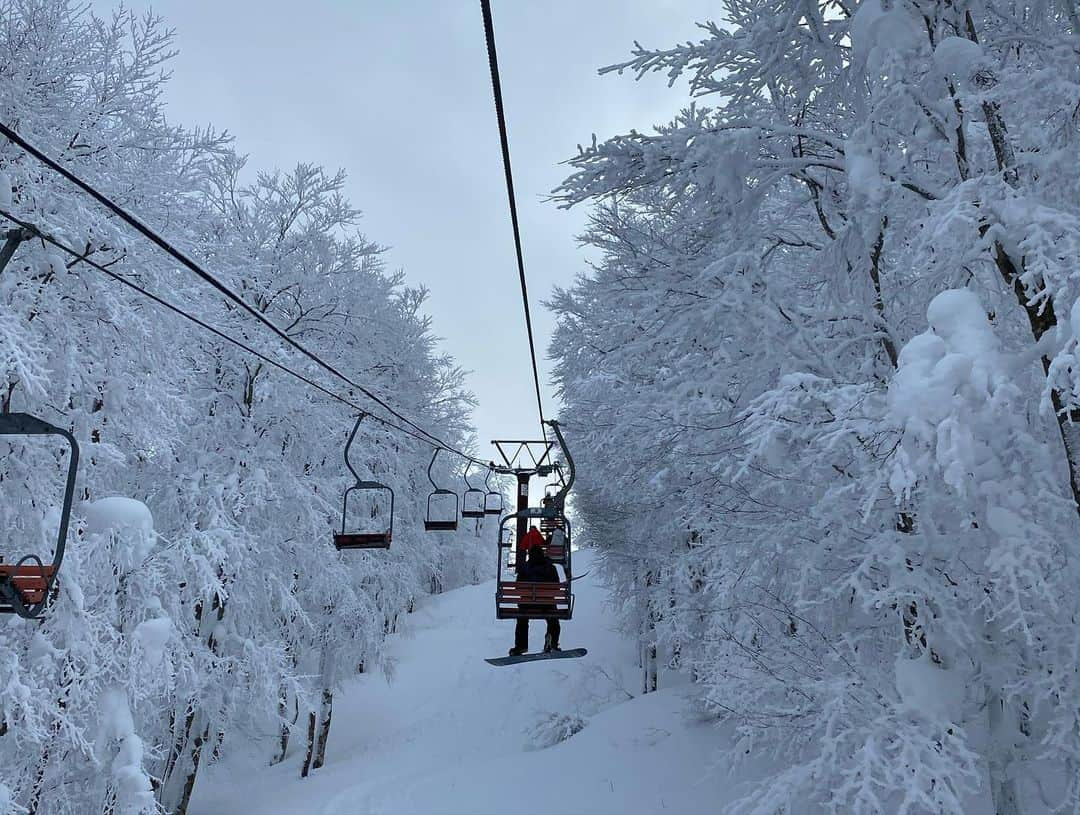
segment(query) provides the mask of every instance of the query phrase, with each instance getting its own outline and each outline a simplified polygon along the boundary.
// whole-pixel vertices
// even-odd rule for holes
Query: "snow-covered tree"
[[[731,0],[701,41],[659,51],[640,47],[620,70],[687,76],[697,101],[652,135],[635,132],[589,145],[570,161],[575,171],[557,193],[566,205],[594,202],[586,241],[602,253],[595,270],[552,298],[561,322],[553,344],[567,427],[581,451],[578,505],[626,609],[625,626],[644,632],[700,680],[702,697],[741,727],[740,754],[780,750],[791,769],[743,800],[745,812],[773,814],[808,799],[834,812],[958,812],[985,798],[1001,813],[1077,807],[1073,633],[1077,514],[1075,338],[1066,319],[1076,301],[1077,217],[1077,19],[1072,3],[998,5],[984,2]]]
[[[73,431],[83,449],[75,522],[55,598],[40,624],[9,618],[0,623],[0,813],[185,813],[200,770],[241,739],[289,732],[316,710],[323,750],[334,688],[358,670],[378,667],[385,637],[424,592],[475,579],[484,551],[470,531],[436,539],[422,531],[431,447],[366,418],[353,457],[361,471],[395,488],[398,508],[391,550],[338,553],[330,543],[350,477],[340,455],[357,412],[160,308],[38,237],[23,239],[0,276],[0,360],[3,366],[2,409],[32,412]],[[423,310],[426,293],[385,269],[380,248],[356,231],[357,212],[342,196],[344,177],[304,163],[287,173],[246,174],[227,137],[167,122],[161,102],[173,45],[162,20],[122,10],[104,20],[66,0],[0,0],[0,119],[196,257],[268,319],[414,421],[459,448],[471,444],[468,395],[453,361],[440,354]],[[0,209],[208,321],[377,416],[390,418],[383,408],[301,357],[56,174],[8,143],[0,144]],[[0,520],[11,533],[1,553],[7,560],[50,551],[67,460],[60,447],[5,437],[0,458]],[[443,456],[441,479],[458,480],[458,463]]]

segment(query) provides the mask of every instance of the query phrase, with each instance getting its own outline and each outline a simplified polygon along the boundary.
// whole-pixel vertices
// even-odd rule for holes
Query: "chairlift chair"
[[[428,477],[434,489],[427,499],[427,512],[424,525],[426,531],[455,531],[458,527],[459,507],[459,498],[456,492],[439,487],[434,479],[432,470],[438,455],[442,448],[436,448],[428,468]],[[452,498],[452,512],[448,509],[451,505],[449,498]]]
[[[63,558],[72,508],[79,460],[79,446],[73,435],[68,431],[26,413],[0,413],[0,435],[21,436],[53,435],[63,437],[68,443],[70,450],[66,483],[57,539],[50,563],[35,554],[27,554],[14,563],[0,563],[0,613],[14,613],[24,618],[35,619],[41,616],[48,602]]]
[[[486,497],[484,491],[473,487],[468,478],[468,470],[472,466],[472,462],[468,461],[463,476],[467,486],[466,490],[462,496],[462,500],[461,517],[466,518],[479,519],[485,517],[485,505]]]
[[[494,467],[489,465],[488,473],[485,478],[485,487],[487,491],[484,497],[484,504],[483,506],[485,515],[502,515],[504,507],[504,499],[502,493],[491,489],[489,482],[491,476],[494,471]]]
[[[362,479],[350,462],[349,453],[365,414],[360,414],[349,436],[344,453],[345,464],[354,477],[354,484],[344,491],[341,531],[333,536],[334,545],[339,550],[364,549],[385,549],[390,547],[393,533],[395,495],[392,488],[376,481]],[[349,497],[354,493],[365,493],[373,495],[380,493],[388,494],[389,499],[387,524],[376,529],[360,530],[348,526]],[[378,503],[372,503],[370,517],[373,521],[380,516]]]
[[[552,618],[567,620],[572,619],[574,604],[571,578],[572,572],[571,563],[572,549],[570,545],[571,525],[564,512],[565,499],[575,480],[574,463],[557,422],[553,420],[546,423],[553,429],[569,470],[569,478],[562,482],[559,492],[548,499],[543,507],[530,507],[504,516],[499,523],[496,592],[496,619],[541,619]],[[508,564],[516,549],[515,544],[509,540],[504,531],[511,525],[520,521],[526,524],[535,519],[561,531],[564,537],[561,552],[556,550],[561,547],[552,542],[545,547],[549,558],[563,566],[567,580],[559,583],[538,583],[504,579],[504,560]]]
[[[496,619],[541,619],[554,618],[567,621],[572,618],[574,602],[572,585],[569,581],[556,583],[536,583],[525,581],[504,579],[504,552],[506,552],[506,565],[510,567],[516,548],[504,531],[519,519],[541,519],[552,511],[545,508],[529,508],[504,516],[499,526],[498,568],[496,590]],[[571,558],[570,547],[566,546],[561,559],[553,558],[550,547],[545,547],[550,558],[556,563],[563,566],[567,574],[571,574]],[[569,522],[564,519],[565,529],[569,531]]]

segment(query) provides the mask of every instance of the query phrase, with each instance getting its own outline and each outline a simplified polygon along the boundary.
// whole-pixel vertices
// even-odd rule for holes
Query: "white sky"
[[[364,214],[362,229],[369,238],[390,247],[386,261],[432,291],[427,307],[444,346],[469,373],[468,384],[480,400],[475,415],[482,456],[494,456],[489,439],[537,435],[535,405],[483,34],[479,0],[312,0],[302,3],[269,0],[127,0],[133,10],[151,5],[177,32],[178,55],[166,99],[171,119],[190,125],[212,125],[232,133],[254,169],[287,168],[305,160],[349,172],[348,196]],[[559,164],[596,133],[600,138],[665,121],[688,100],[684,86],[668,89],[665,77],[597,76],[596,68],[625,59],[635,40],[660,48],[699,36],[694,22],[718,16],[719,4],[711,0],[493,0],[493,12],[535,331],[548,416],[557,415],[546,356],[554,318],[541,304],[555,285],[568,285],[583,268],[583,253],[574,240],[585,220],[585,210],[563,211],[541,199],[568,174]],[[112,7],[110,0],[95,0],[98,11]]]

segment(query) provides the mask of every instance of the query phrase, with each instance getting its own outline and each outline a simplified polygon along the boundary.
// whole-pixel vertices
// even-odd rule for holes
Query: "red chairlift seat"
[[[485,494],[483,490],[473,487],[468,478],[468,470],[472,466],[472,462],[468,461],[463,476],[467,486],[466,491],[462,494],[461,509],[461,517],[476,519],[485,517]]]
[[[568,548],[566,545],[547,544],[543,547],[547,557],[554,563],[558,565],[565,565]]]
[[[364,549],[385,549],[390,547],[393,535],[395,493],[390,487],[376,481],[362,479],[351,464],[349,453],[361,423],[366,414],[361,413],[358,418],[348,439],[344,453],[346,466],[355,478],[355,483],[344,491],[341,530],[333,535],[334,547],[339,550]],[[388,521],[386,527],[373,530],[347,531],[349,498],[352,493],[389,493]],[[379,516],[377,505],[372,505],[370,518],[375,518]]]
[[[346,490],[343,501],[342,524],[341,532],[335,533],[333,537],[334,546],[339,550],[358,549],[388,549],[392,543],[395,498],[393,489],[376,481],[357,480],[355,484]],[[389,493],[388,523],[386,528],[372,531],[358,531],[346,532],[346,523],[349,495],[354,492],[374,492],[377,491]],[[372,517],[377,517],[377,513],[373,510]]]
[[[79,446],[73,435],[68,431],[25,413],[0,413],[0,435],[25,436],[48,435],[64,437],[70,449],[66,482],[57,538],[51,561],[47,564],[38,555],[28,554],[12,564],[0,563],[0,613],[15,613],[24,618],[33,619],[40,617],[44,611],[63,559],[73,502],[79,458]]]
[[[560,515],[556,515],[552,517],[544,517],[540,519],[540,531],[544,533],[550,533],[558,529],[565,530],[565,516]]]
[[[14,602],[6,592],[0,592],[0,612],[10,613],[19,611],[17,607],[20,602],[26,609],[43,603],[47,600],[50,587],[57,571],[52,565],[38,562],[28,564],[24,562],[19,564],[0,564],[0,579],[18,596],[18,602]]]
[[[458,524],[457,520],[451,520],[425,519],[425,531],[453,531],[457,530]]]
[[[333,539],[335,547],[339,550],[389,548],[392,541],[392,531],[383,532],[335,533]]]
[[[504,569],[511,568],[516,558],[523,556],[508,535],[512,523],[525,519],[540,519],[557,511],[552,507],[528,508],[502,517],[499,527],[498,565],[496,591],[496,619],[542,619],[553,618],[570,621],[573,613],[574,598],[570,581],[538,583],[503,579]],[[552,562],[563,567],[567,575],[571,574],[570,523],[563,517],[565,532],[562,545],[549,543],[544,546],[545,553]]]
[[[573,597],[569,583],[539,583],[519,581],[500,581],[497,586],[496,597],[496,619],[543,619],[554,618],[564,620],[572,619]]]
[[[436,448],[428,468],[428,477],[434,489],[428,498],[427,509],[424,526],[426,531],[457,531],[460,505],[459,498],[456,492],[438,486],[433,477],[432,469],[438,455],[442,448]],[[446,496],[453,497],[452,512],[444,508],[440,508],[439,504],[445,504],[447,508],[451,504],[446,500]]]

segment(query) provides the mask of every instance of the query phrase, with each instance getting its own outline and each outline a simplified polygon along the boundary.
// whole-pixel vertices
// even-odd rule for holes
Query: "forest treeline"
[[[1074,0],[1019,2],[979,0],[725,0],[694,42],[636,48],[625,63],[606,69],[631,74],[664,73],[693,97],[669,124],[584,145],[556,196],[564,206],[588,206],[586,241],[600,259],[552,301],[560,320],[551,348],[579,469],[575,507],[620,601],[623,626],[642,643],[646,690],[656,686],[657,660],[690,672],[704,712],[738,728],[731,762],[781,757],[785,770],[746,794],[734,811],[757,815],[810,811],[843,813],[1080,812],[1080,592],[1080,434],[1080,304],[1080,12]]]
[[[422,594],[476,581],[488,559],[472,530],[442,536],[422,533],[431,447],[370,420],[362,422],[352,456],[359,473],[393,487],[398,501],[393,546],[387,551],[338,553],[330,542],[350,477],[341,454],[356,413],[178,317],[37,237],[23,240],[0,276],[0,408],[36,414],[73,432],[82,448],[74,522],[54,601],[40,623],[8,616],[0,622],[0,812],[27,815],[186,812],[199,772],[237,744],[280,729],[272,761],[305,748],[304,771],[321,763],[335,684],[361,670],[385,670],[382,643]],[[166,119],[162,102],[173,52],[172,33],[161,19],[120,10],[103,18],[68,0],[0,1],[0,119],[198,259],[259,312],[419,424],[455,446],[469,445],[471,396],[462,388],[461,370],[440,351],[423,310],[427,293],[385,266],[383,249],[357,230],[358,212],[344,195],[345,176],[302,162],[287,171],[253,172],[224,132],[186,128]],[[123,276],[354,402],[365,398],[331,378],[78,190],[6,140],[0,146],[0,208]],[[6,558],[52,551],[67,459],[64,444],[8,438],[0,446],[0,517]],[[453,464],[443,455],[435,475],[449,481]]]

